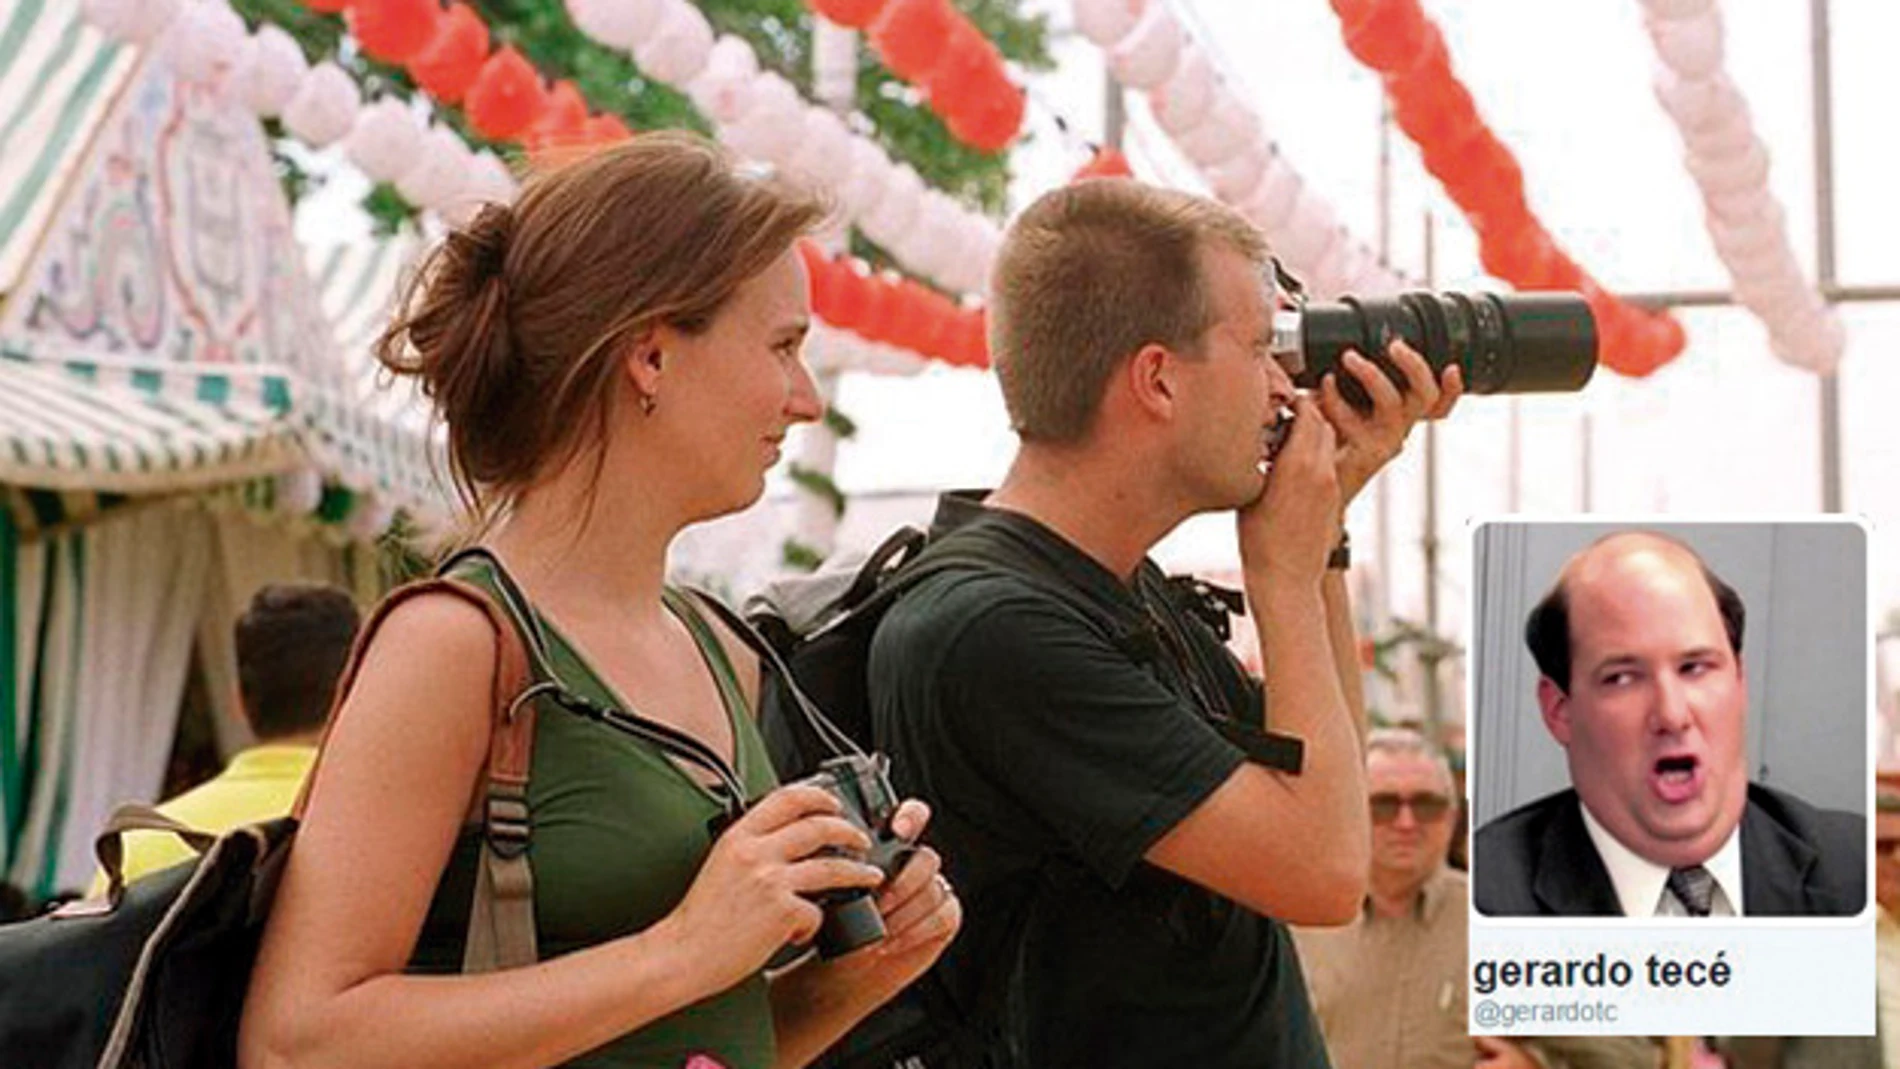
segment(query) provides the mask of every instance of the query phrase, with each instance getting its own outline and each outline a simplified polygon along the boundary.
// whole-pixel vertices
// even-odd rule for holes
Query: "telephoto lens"
[[[1436,376],[1451,364],[1461,367],[1465,394],[1570,392],[1582,389],[1591,378],[1598,361],[1598,335],[1590,308],[1580,295],[1572,293],[1489,294],[1410,292],[1387,298],[1342,298],[1338,303],[1314,303],[1275,316],[1275,353],[1290,358],[1297,346],[1295,385],[1316,389],[1325,375],[1336,370],[1345,350],[1355,350],[1379,366],[1402,393],[1408,388],[1403,375],[1385,354],[1390,339],[1402,338],[1427,361]],[[1342,396],[1359,411],[1371,411],[1371,399],[1350,373],[1337,375]]]

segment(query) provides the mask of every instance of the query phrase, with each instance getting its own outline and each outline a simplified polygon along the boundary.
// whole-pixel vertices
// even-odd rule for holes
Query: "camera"
[[[1598,333],[1589,305],[1575,293],[1489,294],[1437,293],[1420,291],[1384,298],[1345,297],[1334,303],[1306,303],[1274,312],[1272,354],[1291,372],[1295,386],[1317,389],[1326,374],[1335,370],[1345,350],[1355,350],[1379,366],[1402,393],[1408,387],[1403,375],[1385,354],[1390,340],[1402,338],[1423,357],[1436,375],[1454,363],[1461,368],[1466,394],[1568,392],[1582,389],[1591,378],[1598,361]],[[1371,399],[1353,376],[1344,372],[1336,378],[1343,397],[1360,412],[1371,411]]]
[[[888,879],[896,874],[914,853],[914,845],[893,833],[890,823],[900,801],[888,778],[888,760],[882,755],[849,754],[823,761],[818,772],[798,783],[822,788],[840,801],[843,818],[865,831],[873,843],[867,855],[860,859],[880,869]],[[827,891],[815,897],[825,916],[815,941],[821,958],[832,959],[883,939],[886,932],[871,889],[856,888]]]

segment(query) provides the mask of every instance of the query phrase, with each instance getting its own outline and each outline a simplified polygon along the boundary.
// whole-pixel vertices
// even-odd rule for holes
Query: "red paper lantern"
[[[807,0],[811,9],[830,21],[844,27],[863,29],[869,26],[877,17],[885,5],[886,0]]]
[[[563,80],[554,85],[546,97],[540,114],[532,124],[523,139],[531,151],[540,152],[575,148],[587,142],[587,105],[578,88],[569,81]]]
[[[944,44],[952,35],[961,18],[947,0],[889,0],[869,31],[870,39],[886,66],[901,78],[914,84],[921,84],[945,55]]]
[[[1399,70],[1418,60],[1428,49],[1428,23],[1416,0],[1379,0],[1362,13],[1359,20],[1345,25],[1346,47],[1363,63],[1377,71]]]
[[[1020,131],[1026,110],[1026,96],[1022,90],[1006,85],[995,96],[968,111],[946,116],[946,125],[960,141],[983,152],[998,153],[1009,147]]]
[[[834,298],[836,287],[833,283],[834,272],[832,263],[819,246],[811,240],[802,240],[796,246],[797,252],[805,268],[809,284],[811,313],[815,316],[829,322],[834,312]]]
[[[934,64],[924,85],[930,108],[940,115],[948,115],[976,102],[995,84],[1007,84],[1001,57],[992,44],[967,21],[958,21],[949,40],[940,45],[941,58]]]
[[[1133,177],[1132,169],[1125,155],[1115,148],[1106,146],[1097,149],[1091,159],[1072,175],[1072,183],[1094,178]]]
[[[348,9],[346,19],[350,32],[365,53],[378,60],[400,64],[419,54],[433,42],[442,14],[438,0],[355,0]]]
[[[874,299],[873,288],[875,284],[866,276],[858,260],[842,260],[835,263],[830,281],[832,312],[827,321],[839,328],[863,334],[862,328]]]
[[[1454,143],[1471,135],[1480,124],[1474,101],[1467,89],[1447,72],[1407,83],[1403,91],[1394,91],[1391,97],[1394,121],[1413,142],[1421,147],[1443,143]]]
[[[1539,262],[1555,253],[1547,234],[1539,227],[1533,224],[1512,232],[1486,236],[1480,244],[1480,260],[1486,271],[1495,277],[1518,285],[1537,270]]]
[[[451,6],[438,22],[435,36],[428,46],[408,62],[407,69],[419,86],[437,101],[452,104],[459,102],[480,73],[489,50],[489,32],[481,18],[466,5],[458,3]]]
[[[584,139],[589,145],[602,146],[616,144],[632,137],[633,132],[618,115],[611,114],[601,114],[589,118],[584,125]]]
[[[988,348],[986,312],[980,311],[964,314],[962,334],[960,345],[960,363],[975,368],[989,368],[993,361]]]
[[[314,12],[326,14],[340,14],[354,2],[354,0],[304,0],[304,6]]]
[[[542,111],[544,95],[538,74],[532,65],[511,46],[504,46],[488,58],[465,97],[464,108],[468,118],[477,131],[490,140],[511,140],[528,129]]]

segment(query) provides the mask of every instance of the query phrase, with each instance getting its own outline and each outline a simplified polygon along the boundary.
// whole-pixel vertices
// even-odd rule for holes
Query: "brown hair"
[[[1109,379],[1122,360],[1152,342],[1193,355],[1214,315],[1200,256],[1208,242],[1220,242],[1256,262],[1265,262],[1268,249],[1258,230],[1230,208],[1205,198],[1122,179],[1094,179],[1052,191],[1035,201],[1009,228],[991,275],[990,347],[1013,426],[1023,440],[1071,444],[1089,431]]]
[[[660,323],[693,334],[704,330],[741,285],[767,268],[827,215],[824,203],[784,183],[740,172],[722,148],[696,135],[656,131],[567,162],[529,180],[514,205],[486,205],[467,226],[454,230],[421,262],[375,350],[379,361],[396,373],[417,375],[448,428],[450,464],[457,490],[481,526],[491,522],[540,476],[603,441],[613,417],[614,382],[626,342]]]
[[[258,738],[265,742],[315,731],[323,726],[359,623],[359,614],[349,594],[335,587],[321,584],[271,584],[258,589],[234,627],[234,637],[240,694],[245,712]]]

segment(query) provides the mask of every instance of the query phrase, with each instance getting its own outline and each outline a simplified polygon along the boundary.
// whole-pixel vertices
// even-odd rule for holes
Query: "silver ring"
[[[935,880],[938,886],[946,898],[954,897],[954,891],[949,881],[940,873],[935,876]]]

